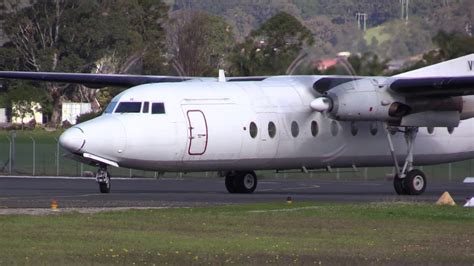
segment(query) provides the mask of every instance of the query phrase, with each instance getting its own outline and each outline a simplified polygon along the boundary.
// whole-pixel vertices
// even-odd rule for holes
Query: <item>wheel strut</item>
[[[393,143],[387,124],[385,128],[386,132],[387,138],[389,145],[390,151],[398,178],[405,178],[406,174],[413,169],[413,155],[414,145],[416,137],[418,131],[418,127],[407,127],[404,133],[405,138],[407,145],[407,153],[403,167],[401,169],[396,156]]]
[[[397,194],[402,195],[418,195],[424,192],[426,185],[426,178],[424,174],[421,170],[413,169],[413,153],[415,141],[418,131],[418,127],[406,127],[404,134],[405,139],[407,146],[407,152],[404,164],[401,169],[397,159],[388,125],[385,123],[385,129],[390,150],[391,155],[393,160],[396,172],[394,176],[394,187]]]

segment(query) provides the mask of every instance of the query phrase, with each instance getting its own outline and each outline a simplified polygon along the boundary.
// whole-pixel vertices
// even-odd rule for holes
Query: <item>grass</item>
[[[364,38],[367,43],[370,44],[372,43],[373,38],[375,38],[379,44],[384,43],[382,42],[389,41],[391,37],[392,36],[388,33],[384,32],[385,28],[386,27],[382,25],[380,26],[375,27],[368,29],[365,33],[365,34]]]
[[[0,216],[0,265],[21,264],[161,264],[221,264],[225,263],[248,264],[387,264],[464,264],[471,265],[474,261],[474,251],[472,247],[474,240],[474,210],[458,207],[441,207],[424,204],[395,203],[350,205],[346,204],[322,204],[302,203],[289,205],[285,203],[230,206],[112,212],[93,214],[68,213],[45,216],[28,216],[22,215]]]

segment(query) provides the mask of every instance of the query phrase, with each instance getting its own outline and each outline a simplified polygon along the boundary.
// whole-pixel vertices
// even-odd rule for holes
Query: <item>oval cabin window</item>
[[[370,132],[374,137],[378,132],[378,127],[377,122],[374,122],[370,124]]]
[[[271,120],[268,125],[268,133],[271,138],[274,138],[276,134],[276,127],[275,125]]]
[[[339,130],[339,126],[337,122],[336,121],[332,121],[331,124],[331,132],[332,136],[337,136]]]
[[[351,133],[354,137],[355,136],[358,134],[358,127],[356,122],[354,121],[352,122],[351,123]]]
[[[292,136],[296,138],[299,134],[299,127],[297,122],[295,121],[293,121],[291,125],[291,130]]]
[[[258,129],[255,123],[253,122],[251,122],[249,127],[249,131],[250,135],[252,138],[256,138],[256,137],[258,133]]]
[[[318,135],[319,129],[318,123],[316,121],[312,121],[311,124],[311,133],[313,137],[316,137]]]

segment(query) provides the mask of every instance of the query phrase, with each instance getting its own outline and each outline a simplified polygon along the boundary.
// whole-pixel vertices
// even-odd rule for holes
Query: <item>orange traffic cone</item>
[[[51,210],[54,211],[58,211],[58,206],[57,201],[53,199],[51,202]]]
[[[455,202],[449,193],[447,191],[443,193],[436,203],[436,205],[444,205],[455,206],[456,204]]]

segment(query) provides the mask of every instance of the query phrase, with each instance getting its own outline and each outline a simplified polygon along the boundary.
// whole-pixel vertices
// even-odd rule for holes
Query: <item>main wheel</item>
[[[393,182],[394,188],[395,190],[398,195],[407,195],[407,192],[404,185],[404,179],[399,178],[398,175],[395,175]]]
[[[409,171],[406,176],[403,180],[403,185],[408,195],[419,195],[423,193],[425,191],[427,183],[426,177],[424,173],[420,170],[416,169]]]
[[[229,193],[237,193],[238,191],[238,186],[236,181],[237,181],[236,175],[234,173],[230,173],[226,175],[225,180],[225,184],[226,188]]]
[[[110,179],[110,175],[109,172],[105,172],[104,174],[105,174],[98,183],[99,183],[99,188],[101,193],[110,193],[111,185]]]
[[[255,191],[257,184],[257,177],[253,171],[241,171],[227,174],[225,178],[225,184],[226,188],[229,193],[252,193]]]
[[[257,179],[256,174],[252,171],[248,171],[250,172],[238,172],[237,175],[238,192],[241,193],[253,193],[255,190],[257,186]]]

